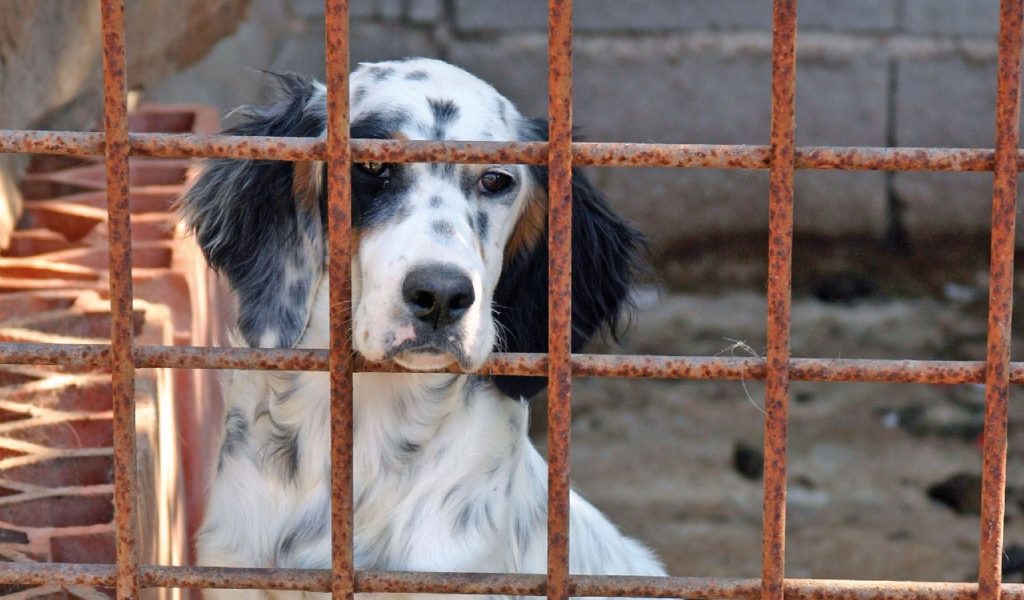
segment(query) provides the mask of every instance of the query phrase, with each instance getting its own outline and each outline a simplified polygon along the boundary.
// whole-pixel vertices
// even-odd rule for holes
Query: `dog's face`
[[[371,360],[392,359],[410,369],[435,369],[455,361],[468,370],[480,367],[496,343],[492,304],[509,241],[520,217],[538,190],[525,166],[510,164],[473,165],[356,163],[352,172],[355,225],[360,232],[353,272],[353,343],[356,350]],[[352,79],[352,137],[421,140],[519,140],[518,125],[523,120],[513,106],[486,83],[453,66],[433,61],[409,61],[364,67],[354,72]]]
[[[412,370],[432,370],[457,362],[465,370],[477,369],[494,349],[513,352],[544,352],[547,334],[546,168],[510,164],[469,165],[359,163],[352,166],[352,216],[356,242],[353,260],[353,347],[370,360],[391,359]],[[211,265],[227,277],[239,299],[239,332],[251,347],[289,347],[298,342],[308,324],[316,290],[325,272],[325,164],[212,160],[183,200],[183,213]],[[364,65],[351,75],[352,138],[427,140],[545,140],[546,125],[526,119],[490,85],[451,65],[428,58]],[[642,242],[639,235],[618,219],[581,175],[573,173],[573,349],[578,349],[601,325],[614,324],[626,300],[633,261]],[[320,136],[325,126],[325,93],[320,83],[285,75],[281,80],[285,98],[277,104],[247,110],[245,123],[227,132],[240,135]],[[510,395],[531,395],[543,386],[542,378],[496,378],[497,386]]]

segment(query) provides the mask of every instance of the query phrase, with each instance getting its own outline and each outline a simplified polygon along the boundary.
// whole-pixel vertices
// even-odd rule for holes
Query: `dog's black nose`
[[[463,272],[452,267],[441,265],[430,265],[417,268],[408,273],[403,283],[403,296],[412,313],[421,321],[428,324],[435,330],[458,321],[475,300],[472,282]]]

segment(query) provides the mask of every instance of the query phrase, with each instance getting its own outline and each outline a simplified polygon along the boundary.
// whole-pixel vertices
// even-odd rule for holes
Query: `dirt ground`
[[[981,385],[947,386],[793,382],[791,390],[787,548],[787,577],[969,581],[976,576],[979,530],[975,476],[981,476],[980,436],[985,392]],[[630,534],[645,541],[660,554],[672,575],[759,577],[762,480],[739,473],[734,456],[738,446],[760,447],[763,439],[763,385],[756,381],[678,382],[613,379],[577,379],[574,389],[572,476],[577,488]],[[884,284],[835,299],[814,286],[798,286],[793,302],[793,356],[980,360],[985,357],[985,273],[969,270],[952,276],[935,295],[892,296]],[[641,310],[622,350],[631,353],[741,356],[764,352],[765,306],[763,292],[741,287],[705,293],[667,290],[664,286],[637,294]],[[1024,445],[1021,389],[1011,390],[1006,546],[1011,557],[1024,542]],[[958,473],[966,487],[945,504],[930,497],[929,488]],[[543,400],[534,403],[535,438],[543,441]],[[1008,564],[1006,581],[1020,581],[1020,571]]]

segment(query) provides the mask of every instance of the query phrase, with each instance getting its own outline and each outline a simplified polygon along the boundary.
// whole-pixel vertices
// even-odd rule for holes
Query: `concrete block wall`
[[[797,142],[803,145],[941,146],[993,147],[998,0],[804,0],[800,4],[798,50]],[[611,141],[764,144],[769,138],[770,0],[577,0],[575,11],[575,120],[588,140]],[[546,114],[546,12],[544,0],[352,0],[352,63],[415,55],[445,58],[489,80],[530,116]],[[985,174],[933,174],[858,172],[799,172],[797,178],[796,235],[882,240],[893,231],[904,231],[914,243],[988,229],[991,177]],[[616,204],[653,239],[655,251],[670,252],[695,240],[763,235],[767,224],[767,175],[759,171],[594,169],[593,174]],[[263,97],[262,79],[244,66],[323,74],[323,2],[319,0],[254,0],[247,22],[199,65],[148,91],[157,100],[209,102],[225,110]]]

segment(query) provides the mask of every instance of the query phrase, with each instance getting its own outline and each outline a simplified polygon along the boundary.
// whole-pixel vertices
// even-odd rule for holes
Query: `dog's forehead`
[[[513,140],[518,138],[516,127],[521,118],[514,106],[488,83],[463,70],[443,62],[427,59],[362,64],[352,75],[350,90],[353,122],[372,115],[386,114],[394,125],[393,133],[411,139],[481,140]]]

